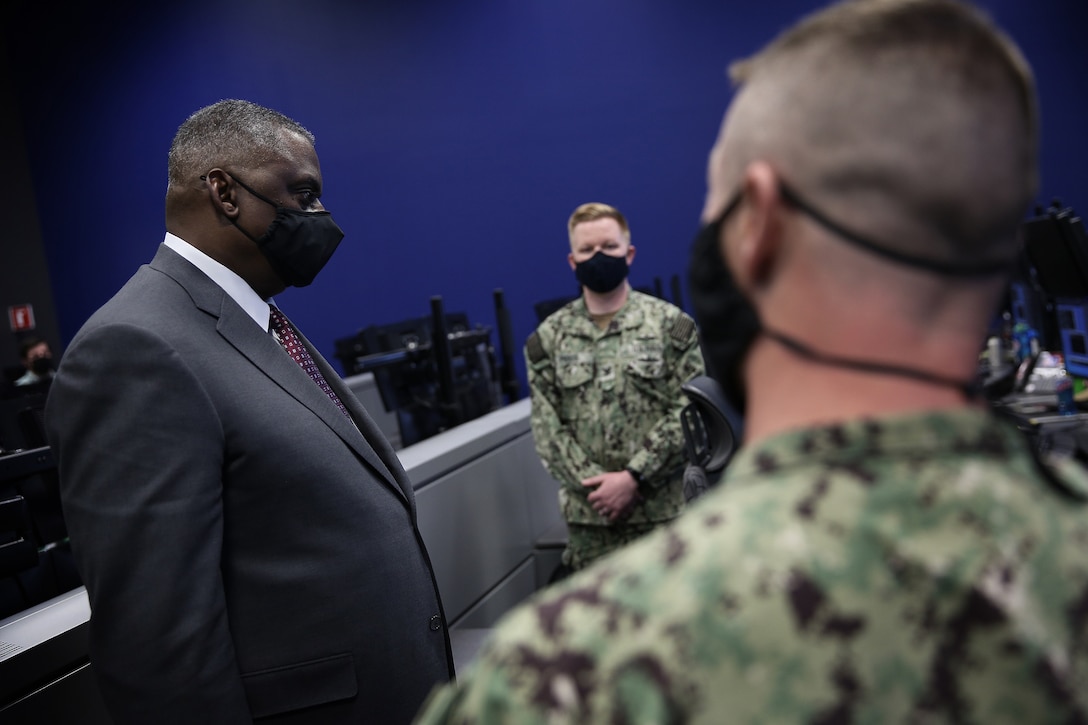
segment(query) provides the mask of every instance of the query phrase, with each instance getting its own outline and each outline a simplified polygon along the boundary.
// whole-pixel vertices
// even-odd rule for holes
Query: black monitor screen
[[[495,407],[493,385],[494,379],[489,327],[471,328],[466,313],[445,313],[444,318],[450,373],[448,399],[443,399],[439,353],[435,346],[434,320],[429,316],[385,324],[368,326],[351,337],[336,340],[337,353],[348,375],[372,371],[385,410],[397,414],[402,444],[407,446],[457,424],[481,416]]]
[[[1074,299],[1088,298],[1088,243],[1081,220],[1069,209],[1058,211],[1052,210],[1046,214],[1029,220],[1023,225],[1025,250],[1036,274],[1037,281],[1045,292],[1055,298]]]

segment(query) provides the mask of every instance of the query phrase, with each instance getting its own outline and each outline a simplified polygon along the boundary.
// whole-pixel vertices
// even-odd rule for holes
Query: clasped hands
[[[594,475],[581,481],[582,486],[595,489],[588,496],[589,503],[598,514],[614,523],[626,517],[641,498],[637,482],[627,470]]]

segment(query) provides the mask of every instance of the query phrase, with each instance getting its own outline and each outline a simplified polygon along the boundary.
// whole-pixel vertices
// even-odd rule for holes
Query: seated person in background
[[[692,261],[691,294],[711,372],[745,409],[745,441],[720,483],[678,520],[547,591],[503,620],[458,686],[434,694],[421,722],[678,722],[1065,723],[1088,721],[1088,475],[1069,460],[1038,460],[1022,434],[971,393],[979,348],[1017,252],[1017,227],[1036,191],[1036,100],[1029,66],[1012,42],[975,8],[952,0],[866,0],[838,4],[804,19],[732,73],[740,86],[709,159],[709,189]]]
[[[561,483],[558,502],[569,529],[569,542],[563,554],[563,564],[574,571],[679,515],[684,505],[682,474],[685,461],[679,413],[687,402],[680,385],[704,371],[693,320],[676,306],[631,289],[626,278],[635,253],[626,219],[617,209],[599,202],[580,205],[569,219],[570,252],[567,259],[582,287],[583,295],[549,316],[529,338],[525,349],[532,403],[531,425],[537,450],[548,471]]]
[[[31,386],[50,381],[54,375],[54,367],[52,351],[47,341],[39,337],[27,337],[20,342],[20,359],[26,371],[23,375],[14,381],[14,386],[18,387]]]

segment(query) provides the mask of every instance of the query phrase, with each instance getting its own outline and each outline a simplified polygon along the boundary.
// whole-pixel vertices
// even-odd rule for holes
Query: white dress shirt
[[[264,300],[237,274],[179,237],[168,232],[165,237],[164,244],[182,256],[199,269],[226,292],[265,332],[269,332],[269,304],[273,304],[272,299]]]

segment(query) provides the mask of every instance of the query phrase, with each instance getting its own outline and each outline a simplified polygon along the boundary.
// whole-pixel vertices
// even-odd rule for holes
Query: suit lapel
[[[317,397],[329,404],[323,404],[320,411],[328,413],[322,416],[349,444],[363,437],[365,445],[364,450],[372,455],[366,459],[375,467],[382,472],[388,480],[399,487],[407,500],[415,502],[411,492],[411,485],[388,441],[354,395],[336,372],[302,333],[295,327],[297,334],[310,353],[328,383],[348,410],[355,424],[348,420],[320,389],[305,375],[310,387],[316,391]],[[289,361],[297,368],[297,364],[285,354]]]
[[[354,418],[358,426],[353,425],[270,334],[263,331],[228,294],[198,269],[168,247],[162,246],[150,265],[174,279],[188,291],[197,307],[217,318],[217,330],[224,339],[285,391],[314,413],[374,470],[378,477],[397,492],[412,509],[413,500],[406,476],[392,473],[400,470],[400,465],[389,465],[375,448],[389,448],[384,438],[339,377],[301,334],[301,338],[328,381]],[[379,442],[372,446],[369,441]]]

